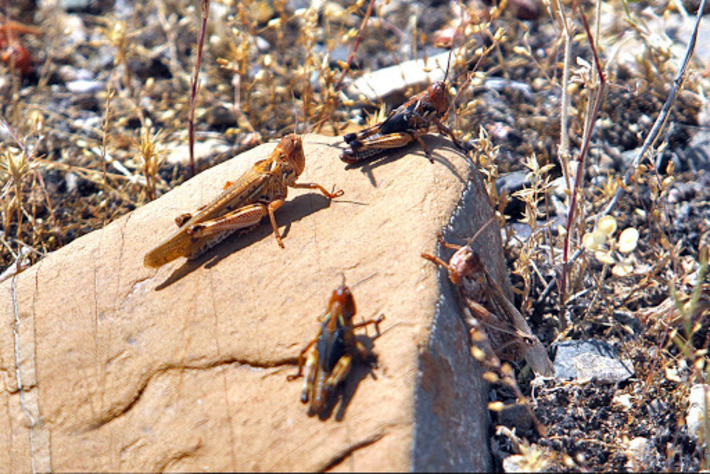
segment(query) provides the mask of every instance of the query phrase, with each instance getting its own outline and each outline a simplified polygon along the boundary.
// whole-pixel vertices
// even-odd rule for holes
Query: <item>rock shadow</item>
[[[187,261],[181,266],[173,271],[169,277],[154,289],[158,292],[188,275],[196,269],[204,265],[208,269],[214,267],[226,257],[266,238],[272,238],[275,253],[281,250],[273,236],[273,231],[269,220],[266,216],[255,228],[238,231],[221,242],[201,256]],[[276,211],[276,221],[285,246],[289,244],[287,238],[292,224],[312,214],[330,206],[331,201],[326,197],[317,193],[307,193],[286,201],[282,207]]]

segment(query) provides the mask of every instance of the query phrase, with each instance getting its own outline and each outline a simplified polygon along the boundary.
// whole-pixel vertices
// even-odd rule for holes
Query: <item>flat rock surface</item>
[[[275,217],[284,235],[285,250],[278,247],[267,219],[249,234],[229,238],[195,261],[177,260],[156,270],[143,267],[143,255],[174,230],[174,216],[193,211],[216,196],[227,181],[234,179],[273,150],[275,142],[257,148],[206,171],[153,202],[51,254],[26,271],[0,285],[0,371],[4,385],[0,397],[0,464],[2,471],[337,470],[482,469],[488,467],[485,387],[479,382],[445,273],[419,255],[437,252],[436,233],[444,230],[446,240],[462,243],[492,214],[477,171],[470,175],[469,162],[440,137],[425,137],[437,161],[432,165],[418,147],[410,147],[362,167],[348,169],[338,159],[340,139],[311,135],[304,138],[307,165],[299,181],[343,189],[346,194],[332,202],[309,190],[293,189]],[[314,337],[331,293],[341,282],[342,274],[350,285],[372,276],[353,290],[358,310],[356,321],[385,313],[384,334],[375,340],[359,332],[377,356],[378,368],[357,365],[342,388],[342,397],[324,419],[308,415],[299,400],[303,380],[286,382],[301,348]],[[492,225],[477,242],[497,278],[504,274],[499,236]],[[464,207],[455,211],[464,193]]]

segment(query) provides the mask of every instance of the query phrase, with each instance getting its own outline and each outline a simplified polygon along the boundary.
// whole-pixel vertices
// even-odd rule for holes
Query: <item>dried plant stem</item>
[[[595,227],[601,218],[609,214],[616,205],[624,190],[630,183],[637,169],[642,158],[648,150],[655,142],[665,123],[686,75],[687,67],[691,60],[695,49],[702,14],[705,4],[705,0],[702,0],[696,15],[696,21],[685,54],[683,62],[679,68],[668,96],[649,134],[626,172],[623,180],[624,186],[619,188],[607,206],[595,219]],[[552,279],[541,294],[539,301],[542,301],[558,283],[556,279]],[[583,252],[583,248],[578,248],[575,252],[569,259],[569,261],[565,267],[574,262]]]
[[[36,155],[37,147],[44,138],[44,135],[40,135],[34,147],[30,150],[17,134],[13,128],[4,117],[0,115],[0,125],[4,126],[8,133],[19,147],[22,159],[12,165],[8,162],[8,166],[10,174],[10,180],[3,189],[3,194],[0,198],[4,197],[10,186],[14,188],[14,195],[13,199],[17,208],[17,231],[18,255],[22,255],[22,249],[26,244],[22,240],[21,236],[22,228],[22,218],[23,212],[31,222],[34,228],[35,222],[35,212],[31,215],[25,211],[22,205],[22,181],[26,175],[32,172],[34,179],[34,183],[38,183],[47,203],[47,208],[53,225],[56,225],[56,220],[52,204],[42,176],[35,165],[31,162],[40,160]],[[10,205],[6,207],[7,211],[6,215],[5,230],[6,235],[9,225],[10,219],[9,214],[11,210],[12,202],[10,200]]]
[[[241,76],[239,73],[235,73],[232,79],[232,85],[234,89],[233,109],[238,119],[239,126],[247,129],[251,133],[255,133],[255,129],[244,112],[242,111],[241,102]]]
[[[178,35],[175,20],[169,20],[167,13],[170,11],[164,0],[158,0],[156,3],[156,12],[160,23],[165,33],[167,40],[167,46],[169,66],[170,70],[174,77],[176,87],[180,87],[181,81],[187,81],[188,76],[187,72],[183,69],[178,59]]]
[[[583,181],[586,157],[589,147],[592,133],[603,99],[606,81],[591,32],[582,8],[578,7],[581,18],[594,56],[599,82],[596,86],[594,95],[589,100],[585,123],[582,147],[575,161],[576,165],[573,188],[571,194],[566,223],[566,232],[564,240],[562,267],[560,277],[560,303],[564,306],[566,294],[569,265],[569,249],[574,229],[575,215],[577,204],[577,198],[581,190],[581,185]],[[561,318],[561,325],[565,325],[564,318]]]
[[[362,21],[354,44],[347,61],[347,67],[342,72],[334,88],[335,93],[333,100],[336,102],[332,108],[332,110],[337,109],[338,103],[337,105],[338,97],[337,92],[339,91],[346,76],[350,72],[356,53],[363,38],[363,33],[366,25],[372,13],[375,2],[375,0],[370,0],[366,13]],[[321,114],[317,121],[318,125],[317,131],[319,132],[325,122],[325,118],[324,116],[329,107],[323,107]]]
[[[366,25],[371,15],[374,6],[375,0],[370,0],[366,13],[362,21],[352,50],[348,58],[347,64],[347,68],[343,70],[339,79],[335,86],[336,93],[340,88],[345,77],[351,69],[352,63],[354,60],[356,53],[363,38],[363,33]]]
[[[572,35],[563,6],[559,0],[556,0],[556,11],[558,15],[564,37],[564,62],[561,89],[562,87],[560,119],[560,143],[558,155],[561,162],[561,166],[566,182],[568,189],[571,187],[569,176],[569,161],[570,157],[569,146],[569,128],[568,124],[570,104],[569,84],[571,57],[571,43]]]
[[[649,134],[626,172],[623,180],[624,186],[618,188],[613,198],[601,214],[597,217],[597,221],[602,217],[609,214],[617,203],[625,187],[629,185],[638,167],[641,160],[648,150],[653,146],[665,124],[673,104],[686,76],[687,67],[691,60],[694,52],[697,40],[698,32],[703,10],[705,5],[705,0],[701,0],[696,16],[696,20],[683,61],[677,73],[672,85],[668,96]],[[656,167],[659,164],[657,159]]]
[[[109,84],[107,94],[105,111],[102,130],[103,134],[102,135],[101,158],[103,169],[103,177],[104,187],[107,183],[107,147],[109,135],[109,128],[111,113],[111,104],[112,100],[115,95],[115,89]]]
[[[54,208],[51,201],[49,194],[46,187],[42,173],[40,173],[39,169],[35,168],[34,173],[35,178],[39,184],[41,190],[45,198],[47,205],[47,209],[52,226],[56,228],[58,224],[55,215]]]
[[[209,0],[202,0],[202,19],[198,42],[197,56],[194,73],[191,84],[191,90],[189,112],[188,125],[189,157],[191,176],[195,176],[195,169],[194,148],[195,140],[194,119],[199,77],[199,73],[201,66],[203,49],[206,32],[206,27],[209,11]]]

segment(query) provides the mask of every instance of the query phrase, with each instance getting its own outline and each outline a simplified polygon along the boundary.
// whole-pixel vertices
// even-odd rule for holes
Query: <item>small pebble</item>
[[[626,469],[635,472],[644,471],[648,470],[649,465],[652,460],[653,452],[653,446],[647,438],[642,437],[638,437],[629,441],[626,452],[628,459],[625,465]]]
[[[72,93],[83,94],[93,94],[103,90],[105,87],[105,83],[100,81],[83,80],[82,79],[78,80],[72,81],[66,84],[67,89]]]
[[[622,361],[613,347],[604,341],[596,340],[566,341],[555,344],[556,350],[556,355],[554,363],[556,376],[561,379],[584,381],[592,380],[603,383],[616,383],[627,379],[633,376],[633,365],[628,361]]]
[[[705,414],[710,406],[710,385],[706,384],[696,384],[691,388],[689,398],[689,405],[688,412],[686,416],[686,423],[689,434],[699,437],[703,434],[705,421]]]

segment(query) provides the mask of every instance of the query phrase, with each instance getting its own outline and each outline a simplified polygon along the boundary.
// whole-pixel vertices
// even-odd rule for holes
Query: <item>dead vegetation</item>
[[[470,154],[487,179],[489,193],[506,222],[507,248],[518,294],[516,303],[546,347],[559,340],[596,338],[613,343],[633,364],[635,377],[617,385],[546,380],[533,392],[522,376],[519,381],[536,416],[549,430],[494,429],[493,450],[501,458],[513,452],[534,469],[662,469],[666,470],[707,469],[710,453],[703,438],[688,432],[685,420],[691,386],[707,383],[710,294],[707,272],[710,233],[707,57],[681,67],[697,6],[678,2],[596,2],[585,11],[568,2],[501,1],[496,7],[477,1],[435,4],[391,2],[212,1],[206,16],[198,3],[152,0],[125,10],[100,1],[67,11],[49,1],[41,10],[4,2],[2,26],[10,19],[33,26],[42,34],[6,35],[0,71],[2,149],[0,153],[0,267],[5,278],[80,236],[101,227],[189,179],[188,153],[190,102],[194,96],[196,172],[294,129],[339,134],[364,124],[367,118],[398,103],[372,103],[342,92],[349,80],[379,68],[445,51],[433,43],[456,49],[452,63],[459,87],[469,75],[471,84],[459,89],[449,126],[474,149]],[[510,382],[510,368],[494,364],[500,375],[487,375],[491,382],[505,379],[494,413],[503,413],[523,397]],[[31,53],[33,71],[21,68],[6,49],[20,44]],[[205,22],[204,50],[196,83],[193,77],[203,18]],[[636,460],[629,447],[638,437],[648,439],[647,454]],[[663,19],[676,22],[684,34],[671,39],[663,31]],[[502,176],[518,176],[516,186],[501,186]],[[484,51],[490,52],[475,72],[466,74]],[[696,138],[705,133],[704,149]]]

